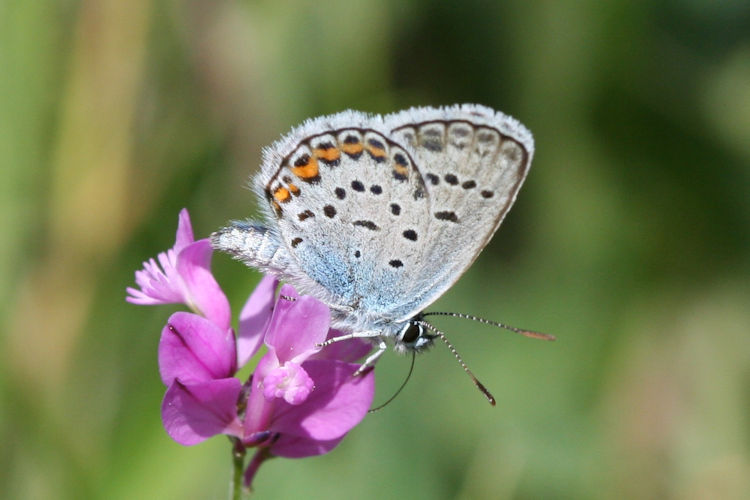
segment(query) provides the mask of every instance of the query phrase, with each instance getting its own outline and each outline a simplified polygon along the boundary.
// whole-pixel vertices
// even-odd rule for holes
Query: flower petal
[[[221,433],[241,437],[242,427],[237,415],[237,400],[241,390],[241,382],[233,377],[201,383],[186,385],[177,380],[167,390],[162,405],[162,419],[166,432],[177,442],[187,446],[199,443],[214,435]]]
[[[180,212],[178,218],[178,227],[176,233],[174,249],[175,253],[179,253],[184,248],[195,241],[188,209],[184,208]]]
[[[166,252],[160,252],[157,257],[159,264],[152,258],[147,261],[143,262],[143,269],[135,271],[135,282],[140,289],[129,287],[125,288],[128,294],[126,300],[131,303],[139,305],[153,305],[179,303],[184,302],[183,295],[184,285],[175,268],[176,258],[175,252],[171,249]]]
[[[257,433],[268,431],[272,420],[274,410],[276,407],[276,401],[281,402],[281,400],[267,400],[264,394],[264,386],[263,382],[267,375],[280,366],[273,351],[269,351],[260,359],[252,376],[248,383],[249,387],[249,391],[247,395],[247,402],[244,419],[244,435],[249,438]]]
[[[184,283],[185,289],[185,302],[204,316],[218,325],[221,329],[229,329],[231,322],[231,313],[228,300],[211,272],[211,257],[213,251],[209,239],[202,239],[186,246],[177,255],[176,268]]]
[[[273,275],[266,275],[260,282],[250,296],[240,313],[237,344],[238,360],[238,366],[243,366],[258,350],[263,341],[265,333],[274,309],[275,293],[279,281]]]
[[[362,420],[371,406],[374,394],[374,370],[362,376],[354,377],[353,373],[358,369],[359,365],[335,361],[311,360],[304,363],[303,367],[315,383],[315,388],[302,405],[294,406],[279,401],[270,429],[283,435],[291,435],[319,441],[333,440],[344,435]]]
[[[326,305],[310,296],[297,296],[291,286],[285,285],[280,292],[281,296],[277,302],[265,339],[265,344],[274,350],[281,365],[291,359],[299,363],[318,350],[316,344],[323,342],[327,335],[330,322],[330,313]],[[296,297],[295,300],[285,300],[284,296]]]
[[[126,289],[129,296],[125,298],[129,302],[140,305],[150,305],[180,303],[187,302],[185,295],[185,284],[176,269],[177,255],[181,250],[194,241],[192,228],[188,212],[183,208],[179,214],[175,245],[170,249],[157,255],[158,263],[152,258],[143,263],[143,270],[136,271],[135,280],[140,290],[130,287]]]
[[[236,372],[236,354],[234,337],[231,330],[222,330],[212,322],[193,313],[177,312],[172,315],[163,330],[159,345],[159,369],[164,385],[170,385],[177,377],[184,383],[193,383],[229,377]]]
[[[276,368],[263,378],[263,389],[264,397],[268,400],[275,398],[282,398],[288,403],[292,405],[299,405],[305,401],[313,389],[314,383],[305,370],[299,364],[292,362],[288,362],[281,366]]]

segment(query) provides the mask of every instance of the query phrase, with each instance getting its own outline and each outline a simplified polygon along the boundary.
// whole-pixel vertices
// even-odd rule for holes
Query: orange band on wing
[[[381,160],[385,159],[386,155],[385,149],[369,145],[368,144],[367,149],[368,151],[371,156],[376,159]]]
[[[394,163],[393,165],[393,169],[396,174],[404,177],[408,176],[408,171],[409,173],[407,166],[398,163]]]
[[[287,188],[283,187],[279,187],[273,191],[273,195],[274,199],[279,202],[284,203],[288,202],[291,198],[290,192]]]
[[[363,145],[359,142],[354,143],[344,143],[341,149],[347,154],[352,156],[356,155],[361,154],[363,150]]]
[[[337,162],[340,158],[340,151],[334,147],[328,148],[318,148],[314,150],[314,155],[319,159],[328,163]]]
[[[316,178],[319,174],[319,169],[317,160],[309,155],[304,155],[295,161],[294,166],[291,167],[292,173],[303,180],[310,180]]]

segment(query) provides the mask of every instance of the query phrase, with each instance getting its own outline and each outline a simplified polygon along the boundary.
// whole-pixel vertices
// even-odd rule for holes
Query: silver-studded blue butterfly
[[[272,274],[326,303],[331,308],[332,326],[349,334],[342,338],[363,337],[374,339],[380,347],[362,366],[371,367],[386,348],[386,341],[392,341],[398,350],[420,350],[430,345],[436,336],[422,318],[422,312],[459,279],[489,241],[511,207],[528,172],[535,147],[531,133],[516,119],[483,106],[467,104],[441,108],[414,108],[384,116],[347,111],[306,121],[264,151],[263,164],[253,183],[265,212],[265,222],[236,222],[212,235],[213,246],[264,272]]]

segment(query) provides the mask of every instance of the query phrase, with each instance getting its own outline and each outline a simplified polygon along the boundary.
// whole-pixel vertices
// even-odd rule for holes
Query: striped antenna
[[[531,338],[549,341],[553,341],[557,338],[552,335],[530,330],[522,329],[501,323],[474,316],[468,314],[448,312],[426,312],[421,314],[421,317],[434,316],[447,316],[466,319],[497,327]]]
[[[477,378],[464,362],[453,345],[449,342],[444,333],[429,323],[418,320],[415,323],[427,328],[441,338],[455,357],[463,369],[472,380],[475,385],[486,398],[492,406],[496,406],[496,401],[493,395],[489,391]]]

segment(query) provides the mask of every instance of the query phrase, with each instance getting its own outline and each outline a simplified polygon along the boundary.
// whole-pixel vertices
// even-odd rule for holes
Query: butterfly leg
[[[385,341],[381,339],[378,345],[378,349],[367,358],[364,362],[355,372],[352,376],[359,376],[373,368],[376,363],[385,351],[387,349],[387,345]]]
[[[357,377],[372,368],[385,351],[387,349],[387,345],[384,340],[381,339],[378,344],[378,349],[366,359],[353,375]],[[373,338],[380,337],[382,333],[380,331],[372,330],[373,331],[368,331],[352,333],[331,338],[317,345],[319,347],[324,347],[332,344],[338,342],[355,338]]]
[[[352,333],[331,338],[317,345],[317,347],[324,347],[338,342],[355,338],[371,338],[380,336],[380,331],[371,330],[373,331],[368,331]]]

